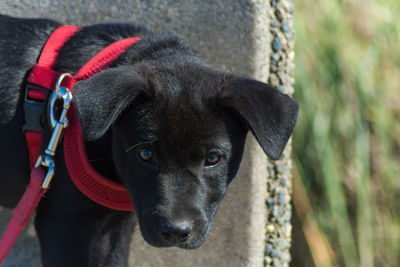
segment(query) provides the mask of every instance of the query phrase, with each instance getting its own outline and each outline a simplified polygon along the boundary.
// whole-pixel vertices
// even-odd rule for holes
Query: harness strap
[[[42,87],[48,89],[53,89],[57,80],[60,75],[60,73],[53,70],[54,65],[58,56],[59,51],[63,47],[64,43],[80,29],[80,27],[66,25],[58,28],[53,32],[47,41],[38,60],[38,63],[34,64],[34,65],[28,78],[28,82]],[[29,150],[30,169],[33,169],[35,163],[40,153],[43,133],[32,129],[25,129],[25,135]],[[34,87],[30,87],[28,83],[27,91],[26,93],[29,99],[37,102],[45,104],[46,94],[46,90],[41,90]]]
[[[64,138],[64,151],[67,168],[71,178],[77,188],[86,196],[97,203],[111,209],[127,211],[133,211],[133,207],[131,198],[125,187],[118,183],[104,177],[95,170],[91,165],[87,157],[86,152],[83,134],[72,103],[72,107],[68,114],[69,126],[66,130]],[[108,66],[117,59],[119,55],[127,49],[131,45],[141,40],[140,38],[126,38],[113,43],[101,51],[83,66],[73,78],[73,84],[77,81],[87,79]]]
[[[28,78],[28,82],[32,83],[51,90],[55,89],[55,84],[58,78],[61,74],[53,69],[53,68],[58,57],[59,52],[64,45],[81,27],[72,26],[68,25],[63,25],[65,26],[61,26],[54,31],[47,41],[36,64],[35,63]]]
[[[42,140],[42,136],[43,136],[42,132],[30,131],[26,131],[25,134],[25,138],[27,142],[27,144],[29,148],[29,155],[30,169],[32,170],[34,167],[36,161],[40,153]]]

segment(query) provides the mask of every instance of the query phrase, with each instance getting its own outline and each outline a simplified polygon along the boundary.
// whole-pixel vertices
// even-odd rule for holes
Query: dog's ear
[[[144,74],[131,66],[129,67],[123,67],[113,68],[102,71],[87,80],[78,82],[73,89],[74,104],[82,129],[84,136],[86,140],[95,140],[103,136],[120,114],[126,108],[140,95],[146,92],[147,85]]]
[[[298,104],[291,98],[275,89],[270,85],[250,79],[238,77],[231,77],[222,88],[220,94],[218,102],[222,109],[229,110],[237,114],[244,123],[252,132],[265,152],[271,159],[275,160],[279,159],[286,144],[292,132],[296,122],[298,111]]]

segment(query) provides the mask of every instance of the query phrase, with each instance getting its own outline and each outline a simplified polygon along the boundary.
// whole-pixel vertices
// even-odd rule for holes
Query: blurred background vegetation
[[[300,113],[293,140],[295,165],[294,172],[294,201],[295,211],[292,256],[292,266],[400,266],[400,77],[400,0],[325,0],[319,1],[295,0],[294,24],[296,35],[296,82],[294,98],[300,103]]]

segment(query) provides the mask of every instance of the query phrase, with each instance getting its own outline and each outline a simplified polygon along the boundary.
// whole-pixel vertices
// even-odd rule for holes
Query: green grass
[[[294,156],[296,164],[301,166],[301,176],[313,205],[315,218],[334,250],[337,263],[342,266],[400,266],[400,98],[400,0],[329,0],[317,1],[295,0],[295,11],[294,24],[296,32],[296,85],[294,98],[300,103],[300,114],[294,137]]]

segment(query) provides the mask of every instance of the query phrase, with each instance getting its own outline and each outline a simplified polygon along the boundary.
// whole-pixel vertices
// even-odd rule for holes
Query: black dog
[[[107,177],[124,184],[132,197],[136,212],[114,211],[94,203],[77,190],[68,175],[61,146],[56,157],[57,171],[50,190],[38,205],[35,225],[42,249],[42,261],[45,266],[90,266],[127,265],[127,258],[132,230],[137,218],[144,238],[151,245],[160,247],[173,246],[189,249],[198,247],[205,241],[214,215],[227,187],[238,171],[248,130],[252,132],[268,156],[275,160],[279,158],[295,125],[298,109],[295,101],[264,83],[218,71],[213,68],[175,36],[167,34],[155,34],[140,26],[128,24],[105,24],[84,27],[68,40],[60,52],[55,68],[59,72],[74,73],[105,46],[124,38],[140,36],[143,40],[133,45],[115,61],[111,67],[86,80],[76,84],[73,91],[75,106],[86,141],[87,152],[95,168]],[[12,208],[22,195],[29,178],[29,164],[27,146],[22,129],[24,124],[23,101],[25,80],[48,37],[61,24],[45,19],[17,19],[0,15],[0,148],[0,204]]]

